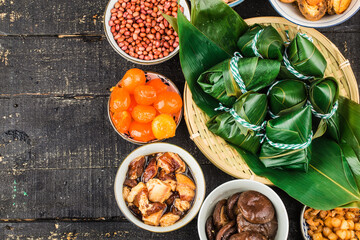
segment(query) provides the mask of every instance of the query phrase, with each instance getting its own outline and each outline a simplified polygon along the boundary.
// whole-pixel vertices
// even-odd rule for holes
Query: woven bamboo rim
[[[273,184],[266,178],[255,175],[249,168],[245,162],[235,149],[230,146],[221,138],[215,135],[208,130],[205,124],[209,118],[206,114],[199,109],[193,101],[189,88],[185,84],[184,95],[184,113],[185,119],[191,138],[204,155],[217,167],[228,174],[236,178],[249,179],[271,185]],[[325,72],[325,76],[333,76],[338,80],[340,88],[340,95],[344,96],[358,103],[359,103],[359,93],[357,83],[349,62],[341,53],[335,45],[327,38],[315,29],[301,27],[292,23],[281,17],[257,17],[244,20],[250,25],[257,23],[265,25],[272,25],[280,34],[285,41],[286,38],[284,30],[289,30],[290,39],[293,39],[297,32],[305,33],[313,38],[315,46],[321,51],[327,61],[327,68]]]

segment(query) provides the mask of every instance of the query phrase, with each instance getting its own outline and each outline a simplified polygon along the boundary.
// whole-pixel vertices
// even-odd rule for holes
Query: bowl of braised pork
[[[184,226],[188,223],[197,215],[205,196],[205,182],[203,173],[198,163],[188,152],[181,148],[171,144],[165,143],[151,143],[138,148],[125,158],[118,170],[115,181],[114,188],[116,201],[121,211],[127,219],[139,227],[146,230],[154,232],[168,232],[176,230]]]
[[[287,212],[283,203],[279,196],[269,187],[261,183],[255,181],[242,179],[226,182],[215,189],[207,196],[199,213],[198,220],[198,232],[201,240],[213,240],[217,239],[240,240],[250,239],[255,240],[287,240],[289,225]]]

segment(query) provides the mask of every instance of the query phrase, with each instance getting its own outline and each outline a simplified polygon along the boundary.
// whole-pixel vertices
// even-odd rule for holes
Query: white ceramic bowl
[[[107,5],[105,10],[104,19],[104,24],[105,34],[108,41],[115,51],[123,57],[128,60],[134,63],[144,65],[152,65],[161,63],[170,59],[178,53],[179,49],[179,47],[175,48],[176,49],[167,56],[162,58],[151,60],[143,60],[133,57],[129,55],[119,47],[113,36],[111,32],[111,26],[110,28],[109,23],[111,16],[111,10],[114,6],[117,1],[118,3],[118,0],[110,0]],[[186,0],[179,0],[180,4],[184,9],[184,14],[189,21],[190,19],[190,10]]]
[[[300,226],[302,233],[303,236],[305,240],[311,240],[311,238],[308,233],[309,228],[307,223],[306,222],[304,218],[304,213],[307,207],[308,206],[304,206],[300,216]]]
[[[128,220],[132,222],[139,227],[146,230],[153,232],[161,232],[161,233],[173,231],[178,229],[184,226],[192,220],[197,214],[200,208],[205,196],[205,189],[206,191],[204,175],[201,168],[197,162],[188,152],[181,148],[177,146],[171,144],[165,143],[152,143],[140,147],[135,150],[125,158],[118,170],[115,180],[114,188],[116,201],[121,211]],[[123,198],[122,194],[123,184],[125,180],[128,169],[128,166],[131,161],[137,157],[152,154],[159,152],[173,152],[178,154],[184,161],[190,169],[195,181],[196,187],[196,193],[195,198],[193,204],[191,208],[184,217],[174,224],[170,226],[166,227],[157,227],[148,225],[144,223],[132,214],[128,208]]]
[[[212,213],[217,202],[221,200],[229,197],[235,193],[240,192],[251,190],[257,191],[265,195],[272,203],[275,209],[278,222],[278,228],[275,240],[286,240],[288,235],[289,225],[288,217],[286,209],[282,201],[278,195],[269,187],[261,183],[255,181],[249,180],[240,179],[227,182],[221,185],[215,189],[208,195],[203,204],[200,210],[198,218],[198,233],[201,240],[207,240],[205,229],[205,224],[207,219]]]
[[[344,22],[351,18],[360,8],[360,0],[353,0],[348,8],[344,13],[337,15],[338,14],[332,15],[327,14],[318,21],[311,21],[306,19],[301,13],[299,9],[292,4],[280,2],[279,0],[269,0],[272,5],[277,12],[283,17],[292,22],[299,25],[307,27],[319,28],[335,26]]]
[[[168,86],[167,91],[174,92],[178,93],[180,97],[181,95],[178,89],[174,83],[169,79],[163,75],[153,72],[149,71],[145,71],[146,82],[150,81],[150,80],[158,78],[162,80],[162,82],[166,84]],[[124,139],[130,142],[135,144],[140,145],[162,141],[163,140],[156,139],[146,142],[139,141],[132,139],[129,135],[119,132],[116,128],[111,118],[110,107],[110,96],[108,101],[107,108],[107,112],[109,120],[114,130]],[[178,113],[174,115],[174,119],[176,123],[176,127],[177,129],[181,121],[183,114],[183,108],[181,108],[181,109]]]
[[[238,1],[234,1],[228,4],[230,7],[234,7],[238,5],[244,1],[245,0],[236,0]]]

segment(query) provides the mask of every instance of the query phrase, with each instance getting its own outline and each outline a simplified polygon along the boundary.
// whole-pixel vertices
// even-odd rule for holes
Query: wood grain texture
[[[113,190],[113,184],[116,172],[123,159],[138,146],[126,142],[114,132],[107,118],[106,109],[110,87],[120,80],[127,69],[136,67],[161,73],[173,80],[182,93],[184,85],[184,79],[177,56],[165,63],[153,66],[140,66],[129,62],[119,56],[111,47],[104,36],[102,19],[107,0],[84,1],[40,0],[0,0],[0,239],[162,239],[166,237],[173,239],[198,239],[196,219],[182,229],[168,234],[155,234],[139,229],[125,219],[116,205]],[[358,46],[360,35],[360,15],[358,12],[352,19],[338,26],[319,30],[335,44],[350,62],[356,77],[360,79],[360,54]],[[219,185],[233,178],[219,170],[208,161],[191,141],[184,120],[177,130],[177,137],[165,141],[181,146],[190,152],[200,163],[205,175],[207,187],[207,194]],[[274,188],[286,205],[290,222],[289,240],[302,240],[299,225],[299,218],[302,204],[294,200],[281,190]],[[244,18],[263,16],[279,16],[267,0],[247,1],[234,9]]]

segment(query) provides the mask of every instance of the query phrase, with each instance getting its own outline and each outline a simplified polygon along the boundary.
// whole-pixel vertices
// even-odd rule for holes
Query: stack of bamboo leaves
[[[327,64],[323,56],[308,36],[298,33],[294,38],[285,42],[274,27],[256,24],[249,27],[238,14],[220,0],[193,0],[190,23],[179,10],[177,19],[165,16],[179,34],[180,44],[180,59],[183,72],[195,102],[210,118],[207,124],[208,129],[225,140],[235,148],[252,170],[258,175],[266,177],[276,185],[301,202],[316,209],[331,209],[337,207],[360,206],[360,127],[358,123],[360,119],[360,105],[340,96],[338,83],[333,77],[323,77]]]

